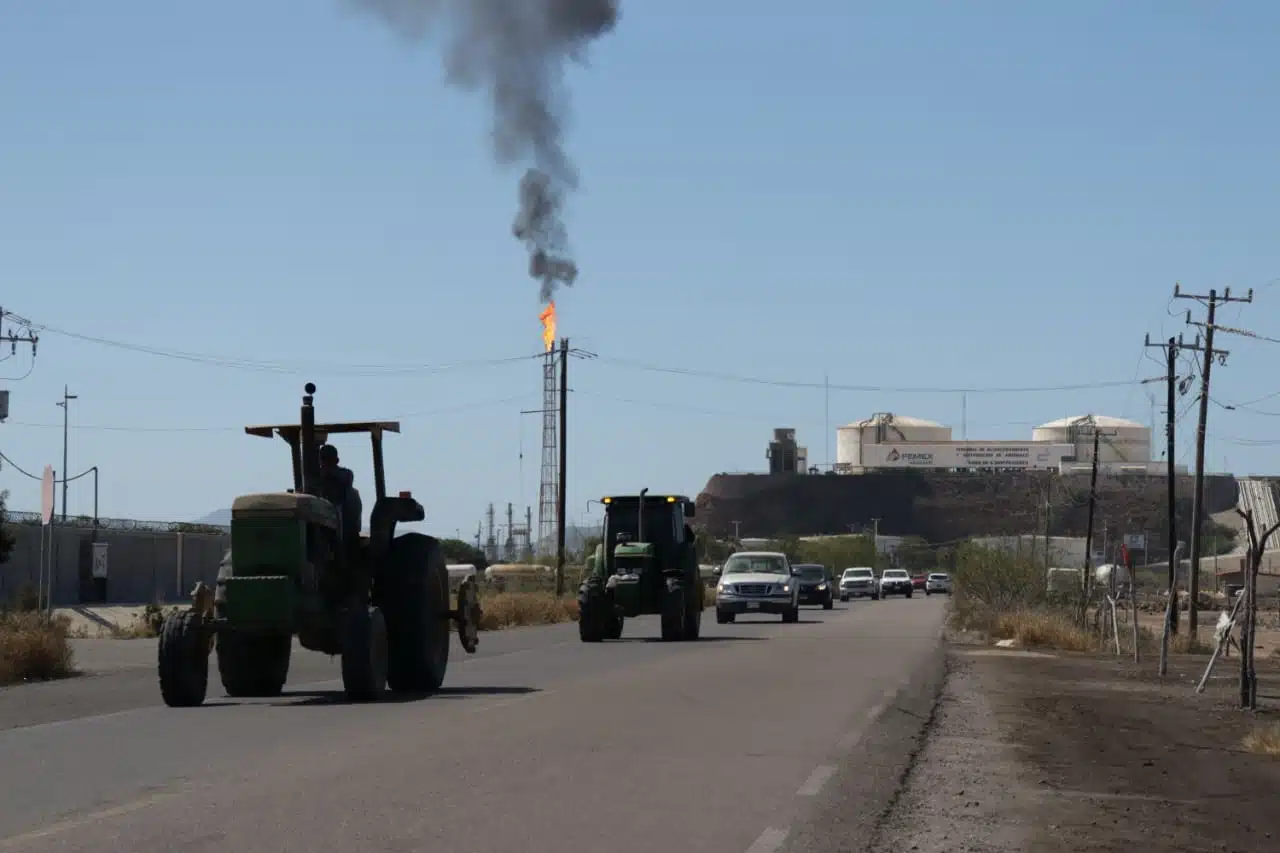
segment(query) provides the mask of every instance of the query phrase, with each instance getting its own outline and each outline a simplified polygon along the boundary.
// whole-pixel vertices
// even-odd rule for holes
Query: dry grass
[[[0,684],[13,684],[27,681],[63,678],[74,674],[73,652],[68,639],[69,620],[61,617],[50,620],[37,612],[22,612],[0,613]]]
[[[1274,724],[1257,728],[1246,736],[1242,743],[1244,749],[1253,753],[1274,756],[1280,756],[1280,724]]]
[[[1067,613],[1053,610],[1016,610],[995,615],[988,633],[993,639],[1013,639],[1018,646],[1029,648],[1039,648],[1075,652],[1096,652],[1100,645],[1099,638],[1095,633],[1081,629]]]

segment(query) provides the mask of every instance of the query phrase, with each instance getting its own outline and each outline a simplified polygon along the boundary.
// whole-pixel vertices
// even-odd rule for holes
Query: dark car
[[[795,572],[795,578],[799,586],[799,604],[821,604],[824,609],[832,609],[834,604],[833,580],[829,571],[826,567],[820,564],[802,564],[793,564]]]

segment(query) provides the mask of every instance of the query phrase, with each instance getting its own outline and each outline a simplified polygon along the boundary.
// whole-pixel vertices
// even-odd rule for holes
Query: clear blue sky
[[[561,332],[600,359],[572,362],[570,513],[609,490],[698,491],[713,472],[762,469],[771,427],[793,425],[820,465],[838,424],[886,410],[961,425],[960,393],[831,392],[828,431],[822,392],[633,370],[610,360],[793,380],[893,387],[1047,386],[1156,377],[1163,370],[1141,341],[1186,330],[1172,290],[1255,289],[1254,305],[1223,309],[1220,320],[1280,339],[1277,128],[1280,121],[1280,7],[1268,2],[862,3],[811,0],[790,16],[760,2],[632,0],[616,31],[592,48],[590,68],[571,70],[572,116],[566,141],[583,175],[567,216],[582,278],[560,297]],[[540,348],[537,288],[509,231],[519,171],[493,165],[485,98],[447,88],[431,46],[411,46],[338,0],[174,4],[154,0],[7,4],[0,35],[0,305],[45,326],[34,371],[11,388],[11,421],[0,426],[0,451],[30,471],[61,462],[60,393],[72,389],[71,471],[101,465],[103,516],[186,520],[228,505],[233,494],[284,486],[289,469],[283,444],[245,437],[243,424],[295,419],[302,383],[317,381],[322,418],[404,417],[404,434],[389,441],[390,488],[412,488],[427,506],[430,530],[472,535],[487,502],[536,502],[539,430],[540,369],[534,361],[366,377],[334,374],[331,364],[432,365],[533,354]],[[1021,438],[1038,422],[1088,411],[1149,421],[1159,384],[1047,393],[969,393],[967,437]],[[1208,468],[1277,474],[1280,394],[1248,411],[1210,408]],[[1232,358],[1215,376],[1213,398],[1231,404],[1280,391],[1279,344],[1220,335]],[[150,347],[310,367],[288,374],[196,363],[87,342],[52,328]],[[14,509],[36,509],[38,486],[5,465],[0,478]],[[373,489],[364,445],[339,444],[367,496]],[[1191,463],[1194,411],[1181,422],[1180,460]],[[91,510],[89,480],[73,485],[71,512]],[[23,376],[30,358],[20,350],[0,375]]]

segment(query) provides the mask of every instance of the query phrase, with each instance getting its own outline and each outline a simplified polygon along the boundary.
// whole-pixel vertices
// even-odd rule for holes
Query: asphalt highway
[[[941,600],[917,598],[803,609],[801,623],[787,625],[772,617],[748,617],[721,627],[706,613],[700,642],[659,643],[657,619],[628,620],[623,641],[581,645],[573,624],[481,634],[481,651],[469,657],[455,643],[445,689],[431,697],[361,706],[344,703],[336,660],[296,650],[284,697],[236,702],[223,696],[213,665],[207,705],[193,709],[166,709],[158,698],[154,641],[81,641],[77,656],[89,675],[65,681],[0,690],[0,851],[170,851],[438,853],[706,851],[710,853],[856,850],[870,843],[876,817],[888,806],[941,677]]]

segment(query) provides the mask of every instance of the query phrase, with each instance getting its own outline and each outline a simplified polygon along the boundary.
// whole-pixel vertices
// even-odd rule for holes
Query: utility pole
[[[1169,557],[1167,575],[1167,584],[1170,596],[1176,596],[1176,580],[1177,566],[1176,553],[1177,535],[1175,441],[1177,383],[1176,366],[1179,350],[1184,346],[1181,337],[1170,337],[1166,344],[1152,344],[1148,334],[1143,346],[1163,348],[1166,356],[1167,409],[1166,422],[1167,530]],[[1177,607],[1168,608],[1168,632],[1176,635],[1180,619]],[[1195,346],[1199,344],[1198,335]]]
[[[1210,372],[1214,356],[1218,355],[1220,363],[1225,366],[1227,351],[1215,351],[1213,347],[1216,308],[1219,303],[1240,302],[1252,302],[1252,288],[1246,298],[1232,298],[1227,287],[1220,299],[1213,288],[1206,297],[1180,293],[1180,286],[1175,285],[1174,297],[1202,301],[1207,298],[1207,323],[1202,325],[1206,329],[1196,446],[1196,461],[1191,540],[1191,562],[1189,572],[1189,632],[1192,637],[1196,637],[1198,626],[1198,601],[1200,562],[1203,543],[1201,533],[1204,512],[1203,499],[1205,445],[1210,383]],[[1187,325],[1201,325],[1192,322],[1190,310],[1187,311]]]
[[[557,507],[557,542],[556,591],[557,597],[563,596],[565,583],[566,507],[567,440],[567,414],[569,343],[568,338],[562,338],[560,344],[559,420],[559,461]]]
[[[64,409],[63,451],[63,466],[64,476],[62,482],[62,503],[61,520],[65,523],[67,519],[67,503],[69,479],[66,472],[69,471],[68,464],[69,407],[69,401],[78,399],[77,395],[68,394],[68,386],[64,385],[64,395],[62,401],[55,404]]]
[[[1093,421],[1093,444],[1089,501],[1086,535],[1085,561],[1081,604],[1080,609],[1080,625],[1084,628],[1091,592],[1093,552],[1092,548],[1097,492],[1097,481],[1099,466],[1100,439],[1103,433]],[[1108,438],[1116,433],[1108,433]]]
[[[740,542],[740,529],[741,521],[734,520],[729,523],[733,524],[735,533],[734,534],[734,538],[735,542]]]

